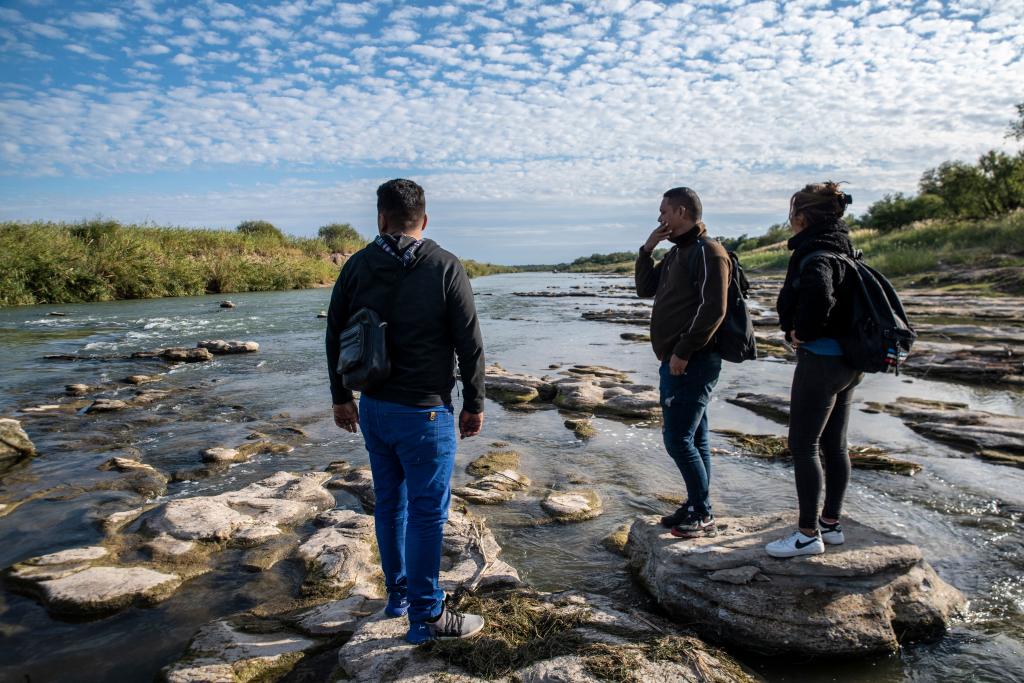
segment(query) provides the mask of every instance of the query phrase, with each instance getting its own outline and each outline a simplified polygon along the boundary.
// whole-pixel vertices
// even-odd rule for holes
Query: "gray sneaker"
[[[463,639],[472,637],[477,634],[483,629],[485,622],[482,616],[466,613],[462,613],[445,606],[444,610],[438,619],[433,622],[417,622],[411,624],[406,636],[407,643],[419,644],[433,640]]]

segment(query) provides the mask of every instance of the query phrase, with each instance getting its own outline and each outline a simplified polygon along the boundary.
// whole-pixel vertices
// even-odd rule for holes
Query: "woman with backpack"
[[[793,377],[788,441],[793,460],[799,504],[799,528],[789,536],[767,544],[766,551],[775,558],[824,553],[826,544],[843,544],[844,538],[839,516],[850,473],[846,436],[854,390],[864,375],[845,361],[838,339],[849,334],[857,283],[853,265],[841,256],[855,257],[847,227],[841,218],[852,199],[832,181],[808,185],[791,197],[789,222],[795,234],[787,243],[792,252],[785,281],[776,303],[781,327],[790,343],[796,348],[797,362]],[[824,465],[825,495],[823,508],[819,508],[822,483],[821,461]]]

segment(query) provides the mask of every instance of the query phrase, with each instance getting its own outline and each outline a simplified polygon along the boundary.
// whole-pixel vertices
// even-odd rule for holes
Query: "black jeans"
[[[802,349],[797,352],[797,364],[794,374],[791,392],[791,409],[788,442],[793,459],[799,504],[799,527],[809,529],[817,528],[822,480],[821,462],[824,464],[825,486],[823,517],[838,518],[850,474],[850,463],[847,450],[847,431],[854,389],[862,380],[863,374],[848,365],[841,356],[823,356]]]

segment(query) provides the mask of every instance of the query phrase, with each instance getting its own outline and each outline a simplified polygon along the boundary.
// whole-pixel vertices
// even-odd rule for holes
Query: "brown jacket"
[[[637,295],[642,298],[655,297],[651,321],[651,343],[658,359],[663,360],[673,353],[686,361],[692,354],[708,345],[726,314],[728,284],[731,276],[731,262],[725,249],[715,240],[709,239],[705,228],[701,225],[685,235],[681,244],[676,245],[655,265],[652,254],[641,248],[635,266],[635,278]]]

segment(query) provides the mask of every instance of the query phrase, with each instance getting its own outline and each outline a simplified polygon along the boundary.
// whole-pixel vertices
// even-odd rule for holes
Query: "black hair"
[[[810,224],[837,220],[842,217],[846,209],[852,202],[852,196],[842,191],[839,186],[841,184],[830,180],[825,182],[808,184],[800,191],[794,194],[791,199],[791,215],[803,214]]]
[[[405,229],[416,229],[425,214],[425,197],[423,188],[415,182],[405,179],[392,179],[379,186],[377,190],[377,212],[384,215],[389,226]]]
[[[687,187],[677,187],[671,189],[664,193],[663,197],[676,206],[683,206],[687,211],[692,219],[698,222],[702,220],[702,204],[700,199],[695,191]]]

